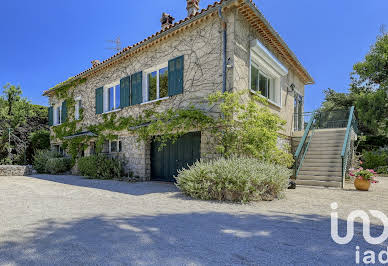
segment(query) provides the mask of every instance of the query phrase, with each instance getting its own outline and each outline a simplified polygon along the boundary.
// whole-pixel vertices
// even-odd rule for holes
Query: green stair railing
[[[304,132],[304,134],[302,138],[294,155],[294,161],[295,159],[294,168],[294,178],[296,179],[299,173],[299,171],[303,163],[304,159],[309,147],[312,138],[314,134],[316,124],[317,116],[317,114],[315,110],[313,113],[312,111],[311,117]]]
[[[346,174],[350,167],[354,149],[353,150],[354,142],[354,135],[358,133],[358,129],[357,122],[354,112],[355,108],[353,105],[350,109],[349,117],[348,119],[345,137],[342,149],[341,157],[342,159],[342,187],[344,188]]]

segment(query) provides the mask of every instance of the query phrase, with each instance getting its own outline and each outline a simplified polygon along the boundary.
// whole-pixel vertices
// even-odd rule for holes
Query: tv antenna
[[[115,46],[113,47],[109,47],[104,49],[112,50],[116,50],[114,51],[120,52],[122,50],[121,47],[121,42],[120,37],[118,37],[114,40],[108,40],[107,42],[111,43]]]

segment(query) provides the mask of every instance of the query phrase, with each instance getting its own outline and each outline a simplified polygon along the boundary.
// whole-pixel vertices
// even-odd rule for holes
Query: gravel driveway
[[[88,180],[72,176],[39,176],[30,177],[0,177],[0,265],[150,265],[206,265],[307,264],[312,265],[355,264],[355,247],[359,245],[362,251],[369,249],[378,252],[388,245],[371,246],[362,238],[362,225],[357,223],[355,238],[347,245],[338,245],[330,238],[330,203],[339,202],[340,230],[344,236],[347,215],[351,210],[360,209],[366,210],[377,209],[388,215],[388,178],[380,178],[381,183],[372,187],[372,191],[367,193],[358,192],[351,189],[343,190],[308,188],[299,188],[287,192],[285,199],[244,205],[191,200],[182,195],[172,184],[160,183],[138,183],[134,184],[112,181]],[[383,227],[373,219],[372,235],[379,235]]]

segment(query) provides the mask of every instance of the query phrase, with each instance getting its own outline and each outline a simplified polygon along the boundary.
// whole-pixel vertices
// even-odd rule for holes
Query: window
[[[77,97],[79,98],[76,98],[75,105],[75,112],[74,117],[75,115],[75,120],[80,120],[81,118],[80,114],[81,112],[82,106],[82,102],[81,98]]]
[[[108,105],[106,109],[106,113],[107,112],[119,109],[120,107],[120,85],[116,85],[107,89],[106,94]]]
[[[122,142],[120,141],[118,141],[114,140],[116,141],[111,141],[110,144],[110,151],[111,153],[115,153],[122,152]]]
[[[268,99],[270,103],[277,105],[279,107],[281,107],[281,102],[282,82],[283,78],[287,76],[289,70],[258,40],[252,40],[250,46],[251,44],[250,55],[250,89],[255,92]]]
[[[145,83],[147,99],[146,101],[152,101],[168,97],[168,68],[167,64],[165,64],[158,67],[145,71],[146,75],[146,83]]]
[[[65,155],[65,153],[61,145],[53,145],[53,151],[54,151],[63,156]]]
[[[300,131],[304,129],[303,112],[303,98],[302,96],[295,92],[294,105],[294,130],[296,131]]]
[[[55,106],[54,107],[54,125],[58,125],[62,124],[62,103],[60,103]]]
[[[267,75],[260,71],[256,66],[252,64],[251,69],[251,90],[258,92],[263,96],[268,99],[275,103],[278,103],[276,98],[277,92],[275,91],[274,80]]]

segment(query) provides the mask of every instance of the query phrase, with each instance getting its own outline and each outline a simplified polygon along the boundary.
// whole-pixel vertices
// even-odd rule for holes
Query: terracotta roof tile
[[[60,83],[62,85],[58,86],[58,85],[53,88],[59,87],[66,84],[66,83],[79,78],[91,70],[95,69],[122,54],[125,53],[150,40],[157,37],[164,32],[168,31],[189,20],[193,19],[206,12],[214,8],[219,6],[225,2],[234,2],[231,0],[221,0],[207,6],[206,8],[202,9],[196,13],[176,22],[168,27],[157,32],[143,40],[133,45],[126,47],[119,52],[88,69],[72,77],[68,80],[66,82]],[[248,2],[254,6],[260,14],[262,17],[262,15],[252,0],[243,0],[240,2]],[[278,33],[271,27],[271,29],[275,34],[277,38],[280,38],[281,42],[285,45],[284,41],[283,41]],[[296,58],[295,56],[288,47],[285,48]],[[47,95],[51,90],[51,89],[44,92],[44,95]],[[295,61],[301,65],[298,60]],[[307,75],[309,76],[307,72],[306,70]]]

